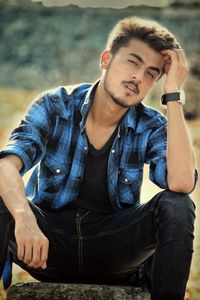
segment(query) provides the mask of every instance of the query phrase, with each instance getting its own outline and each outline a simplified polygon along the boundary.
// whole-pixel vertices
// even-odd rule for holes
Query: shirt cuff
[[[31,167],[31,163],[29,158],[25,151],[22,148],[11,145],[7,145],[4,149],[0,151],[0,159],[8,155],[17,155],[21,160],[23,164],[23,166],[21,170],[20,171],[20,175],[23,176]]]

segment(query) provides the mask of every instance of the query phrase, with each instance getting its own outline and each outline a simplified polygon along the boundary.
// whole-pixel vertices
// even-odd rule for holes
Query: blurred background
[[[99,56],[105,47],[107,36],[115,23],[120,19],[131,15],[135,15],[159,21],[175,34],[185,50],[190,66],[190,74],[185,86],[185,90],[187,97],[187,103],[184,108],[184,112],[193,141],[198,170],[200,166],[200,86],[199,82],[200,74],[200,0],[194,1],[190,0],[136,1],[123,1],[123,8],[120,8],[120,1],[110,1],[98,0],[88,1],[46,0],[41,1],[35,0],[0,0],[0,147],[2,148],[8,139],[10,132],[20,121],[28,106],[41,91],[61,85],[69,85],[84,82],[94,82],[101,74],[99,67]],[[199,201],[200,183],[192,194],[197,208],[197,216],[195,230],[195,250],[185,300],[200,300],[200,206]],[[148,180],[148,170],[145,169],[142,197],[143,202],[148,200],[160,190]],[[144,102],[165,113],[159,103],[162,92],[162,80]],[[32,280],[20,267],[14,266],[13,275],[13,282],[24,280]],[[0,299],[4,299],[4,294],[0,289]],[[29,174],[23,178],[26,183]]]

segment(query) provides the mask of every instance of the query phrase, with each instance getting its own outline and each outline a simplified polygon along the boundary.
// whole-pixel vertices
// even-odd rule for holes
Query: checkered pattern
[[[98,82],[93,85],[89,84],[83,84],[73,87],[60,87],[55,90],[46,92],[38,97],[29,108],[24,118],[21,123],[11,134],[8,145],[0,153],[1,157],[8,154],[15,154],[19,156],[23,162],[22,175],[34,166],[32,174],[26,188],[27,197],[36,204],[43,203],[45,207],[57,209],[75,200],[78,194],[84,174],[84,170],[88,149],[88,144],[86,135],[85,124],[88,111],[92,103],[95,90],[98,84]],[[107,181],[110,200],[114,209],[119,210],[130,205],[138,203],[140,199],[140,190],[142,182],[144,163],[150,164],[150,179],[161,188],[167,188],[166,173],[166,129],[167,123],[166,118],[157,111],[140,103],[138,106],[130,108],[119,123],[118,131],[109,154],[109,158],[107,172]]]

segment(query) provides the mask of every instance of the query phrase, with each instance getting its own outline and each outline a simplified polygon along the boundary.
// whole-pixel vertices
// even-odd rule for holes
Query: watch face
[[[185,93],[182,89],[180,92],[180,100],[178,102],[182,103],[184,106],[186,98],[185,96]]]

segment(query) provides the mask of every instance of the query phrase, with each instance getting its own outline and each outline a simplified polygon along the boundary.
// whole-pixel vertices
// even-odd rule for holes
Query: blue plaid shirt
[[[98,82],[93,85],[89,84],[82,84],[75,87],[60,87],[55,90],[47,92],[39,97],[29,108],[25,116],[21,123],[11,134],[10,141],[4,150],[0,152],[0,156],[11,154],[19,155],[23,163],[23,167],[21,171],[21,175],[27,172],[30,168],[34,167],[32,174],[26,187],[26,192],[27,198],[37,204],[42,204],[46,207],[57,209],[67,204],[72,202],[77,198],[83,177],[85,164],[88,151],[88,144],[85,127],[86,118],[94,97],[93,96]],[[150,179],[158,186],[165,189],[167,188],[166,172],[166,145],[167,143],[166,132],[167,123],[166,118],[157,111],[140,103],[138,106],[130,108],[123,117],[118,127],[118,131],[109,154],[107,173],[107,182],[109,197],[112,205],[115,210],[119,210],[128,205],[134,205],[140,201],[140,192],[142,181],[144,163],[150,164]]]

